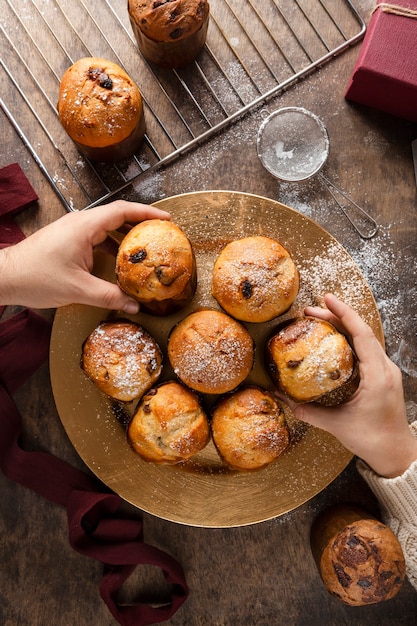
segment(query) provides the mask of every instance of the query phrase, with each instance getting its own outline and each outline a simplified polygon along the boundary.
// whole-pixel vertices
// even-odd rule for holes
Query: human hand
[[[350,451],[362,459],[380,475],[389,478],[401,475],[417,457],[417,440],[410,431],[407,420],[403,392],[401,371],[387,356],[372,330],[350,307],[331,294],[326,294],[325,299],[326,309],[311,307],[305,308],[305,314],[327,320],[350,338],[359,362],[360,383],[356,391],[348,401],[336,407],[326,407],[316,404],[297,405],[291,401],[285,400],[293,410],[297,418],[331,433]]]
[[[10,304],[27,306],[35,308],[54,308],[73,303],[85,304],[104,308],[121,310],[134,315],[139,309],[138,303],[122,292],[117,285],[92,275],[94,248],[105,241],[109,232],[118,229],[126,223],[135,223],[148,219],[170,219],[169,214],[154,207],[138,203],[120,200],[105,205],[82,211],[67,214],[15,245],[0,250],[0,304]]]

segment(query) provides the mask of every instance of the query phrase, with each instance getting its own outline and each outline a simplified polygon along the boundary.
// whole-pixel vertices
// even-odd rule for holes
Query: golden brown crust
[[[258,469],[264,467],[279,457],[288,446],[290,438],[283,411],[277,401],[271,393],[258,387],[250,386],[233,393],[221,399],[213,410],[211,423],[213,439],[220,456],[231,469],[248,470]]]
[[[142,97],[137,86],[122,68],[107,60],[95,57],[86,57],[80,59],[67,69],[61,80],[57,107],[60,120],[64,128],[73,141],[82,149],[90,148],[96,150],[88,153],[100,157],[99,149],[109,149],[125,142],[132,151],[144,137],[144,118]],[[126,156],[122,150],[121,155]]]
[[[189,458],[205,447],[210,438],[210,431],[207,417],[201,405],[197,394],[174,381],[169,381],[157,387],[150,390],[142,399],[128,427],[128,439],[134,450],[145,460],[160,463],[177,463]]]
[[[131,25],[140,50],[146,59],[152,62],[165,67],[181,67],[193,61],[203,47],[205,43],[209,18],[209,3],[205,0],[128,0],[128,9]]]
[[[130,321],[121,319],[113,321],[103,321],[92,331],[85,341],[82,348],[81,367],[86,374],[99,389],[111,397],[122,402],[127,402],[140,397],[158,380],[162,370],[162,353],[157,343],[141,326]]]
[[[128,0],[128,12],[143,33],[148,37],[157,42],[166,42],[181,41],[198,31],[209,16],[209,3],[204,0]]]
[[[299,403],[315,401],[341,389],[351,381],[355,373],[355,356],[345,336],[336,330],[333,325],[326,321],[310,317],[305,317],[287,321],[274,335],[267,344],[267,351],[268,369],[275,384],[290,398]],[[346,398],[341,395],[334,398],[337,404]]]
[[[171,332],[168,342],[168,356],[175,373],[184,384],[202,393],[211,394],[221,394],[233,390],[249,375],[254,363],[254,342],[246,328],[240,323],[222,312],[213,310],[202,310],[189,315],[177,324]]]
[[[362,515],[357,508],[352,512],[348,506],[340,505],[324,512],[315,522],[312,529],[312,539],[317,538],[321,549],[314,554],[324,584],[327,590],[345,603],[352,606],[362,606],[390,599],[397,594],[403,583],[405,576],[405,559],[398,540],[390,528],[363,512]],[[325,541],[319,536],[324,533]]]
[[[196,260],[190,241],[182,230],[173,222],[155,219],[142,222],[133,227],[121,242],[116,259],[116,272],[118,283],[122,290],[138,301],[144,311],[159,315],[168,315],[179,310],[189,303],[194,295],[197,282]]]
[[[266,322],[286,312],[291,306],[299,292],[299,273],[288,251],[277,241],[268,237],[260,236],[252,236],[233,241],[226,245],[216,260],[213,271],[212,284],[212,294],[224,310],[229,314],[238,319],[249,322]]]

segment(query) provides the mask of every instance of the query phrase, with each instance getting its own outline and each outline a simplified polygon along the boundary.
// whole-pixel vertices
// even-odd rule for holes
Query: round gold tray
[[[84,462],[99,479],[128,502],[155,516],[183,524],[204,527],[234,527],[260,522],[286,513],[314,497],[341,473],[352,457],[333,437],[324,432],[296,421],[289,411],[287,416],[292,438],[291,446],[281,457],[266,468],[255,472],[229,471],[221,462],[212,443],[187,463],[174,466],[159,465],[143,461],[129,446],[120,414],[132,413],[135,404],[125,406],[122,411],[90,382],[79,368],[81,347],[85,338],[101,320],[118,313],[81,305],[71,305],[57,310],[53,327],[50,354],[51,382],[58,413],[71,442]],[[243,193],[224,191],[188,193],[159,201],[155,205],[170,212],[173,220],[188,234],[196,253],[198,270],[198,287],[193,303],[179,314],[165,318],[156,318],[142,313],[132,318],[144,326],[157,340],[164,352],[169,331],[179,319],[199,307],[219,308],[210,293],[212,267],[216,257],[227,241],[258,233],[276,238],[290,251],[300,271],[301,279],[300,292],[291,310],[278,321],[302,313],[306,304],[321,304],[325,292],[331,291],[353,306],[371,326],[383,344],[383,334],[379,314],[371,291],[358,267],[344,248],[316,223],[290,208],[270,199]],[[271,382],[263,366],[263,345],[277,323],[277,319],[265,324],[246,324],[256,343],[256,363],[248,381],[271,389]],[[115,258],[108,255],[97,255],[95,270],[97,274],[114,281]],[[166,355],[161,381],[173,377]]]

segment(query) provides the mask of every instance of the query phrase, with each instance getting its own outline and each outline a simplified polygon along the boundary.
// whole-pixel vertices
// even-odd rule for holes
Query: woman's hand
[[[135,223],[148,219],[170,219],[169,214],[154,207],[138,203],[119,200],[109,204],[82,211],[67,214],[15,245],[0,250],[0,304],[10,304],[27,306],[35,308],[53,308],[72,303],[77,303],[118,310],[134,315],[139,309],[138,303],[123,293],[117,285],[92,275],[94,248],[105,241],[109,232],[118,229],[126,223]]]
[[[335,436],[344,446],[371,466],[375,472],[385,477],[394,477],[403,473],[417,457],[417,440],[410,431],[407,420],[403,392],[401,371],[387,356],[370,327],[347,305],[328,293],[325,298],[326,309],[315,307],[307,307],[304,313],[329,321],[350,338],[359,361],[360,383],[354,395],[345,403],[336,407],[324,407],[317,404],[296,405],[292,402],[287,402],[294,411],[297,418],[329,432]]]

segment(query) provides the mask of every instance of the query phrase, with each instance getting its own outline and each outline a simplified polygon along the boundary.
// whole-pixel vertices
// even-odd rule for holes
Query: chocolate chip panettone
[[[147,60],[159,66],[170,68],[179,68],[192,62],[197,56],[205,44],[209,19],[209,3],[205,0],[128,0],[128,9],[131,25],[140,51]]]
[[[398,540],[391,529],[359,507],[349,505],[339,504],[321,513],[315,521],[311,530],[311,545],[313,554],[325,587],[333,595],[350,606],[362,606],[388,600],[396,596],[404,581],[406,572],[404,555]]]

